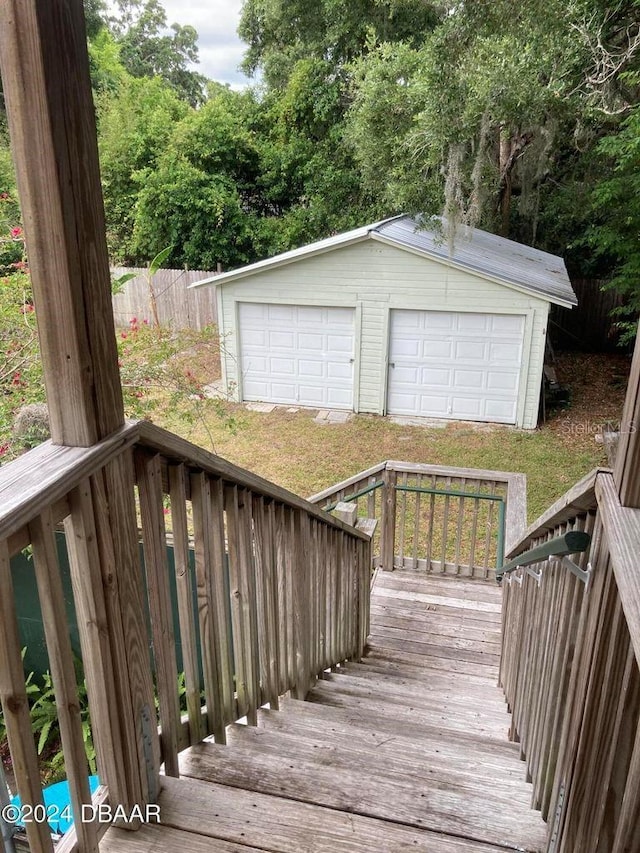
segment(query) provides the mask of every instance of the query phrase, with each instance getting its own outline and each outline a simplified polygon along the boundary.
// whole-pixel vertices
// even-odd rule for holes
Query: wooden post
[[[386,571],[392,571],[394,567],[395,533],[396,519],[396,483],[397,475],[396,471],[386,468],[383,477],[384,482],[382,504],[381,535],[381,546],[382,568]]]
[[[620,430],[620,437],[614,470],[614,477],[622,506],[640,508],[640,348],[640,336],[637,336],[627,390]]]
[[[71,446],[92,446],[125,423],[118,367],[95,127],[82,0],[0,0],[0,65],[35,299],[53,443]],[[99,762],[110,778],[103,779],[128,812],[132,805],[153,801],[157,793],[159,756],[138,547],[132,458],[120,456],[91,479],[97,552],[104,603],[115,693],[110,711],[113,727],[108,736],[98,738],[98,744],[113,743],[116,754]],[[100,702],[95,679],[89,679],[90,703]],[[76,575],[97,571],[80,561],[75,567]],[[82,535],[76,512],[70,535]],[[90,548],[76,549],[76,554],[97,554],[92,542]],[[99,673],[109,656],[95,659]],[[84,601],[85,615],[91,611],[93,603]],[[85,665],[90,669],[95,660],[91,654]],[[86,639],[91,626],[80,628]]]
[[[71,446],[90,446],[116,430],[124,421],[111,298],[109,268],[82,0],[1,0],[0,5],[0,63],[36,307],[53,443]]]

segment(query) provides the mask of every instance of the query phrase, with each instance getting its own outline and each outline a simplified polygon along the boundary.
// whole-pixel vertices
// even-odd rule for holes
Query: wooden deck
[[[432,853],[495,853],[500,850],[542,851],[547,831],[539,813],[530,809],[531,793],[517,745],[506,740],[510,717],[497,683],[500,622],[500,590],[492,583],[419,575],[411,572],[377,573],[372,599],[370,651],[362,663],[349,663],[317,683],[305,702],[283,698],[280,710],[260,710],[257,727],[230,725],[227,746],[205,742],[180,754],[181,779],[164,778],[160,802],[162,825],[147,825],[137,832],[110,829],[100,844],[101,853],[155,853],[182,849],[197,853],[243,853],[247,851],[370,853],[374,851],[422,851]]]

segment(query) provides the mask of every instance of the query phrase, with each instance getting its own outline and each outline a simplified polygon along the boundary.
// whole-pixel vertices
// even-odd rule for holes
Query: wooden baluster
[[[330,591],[331,595],[330,599],[329,610],[331,629],[330,635],[331,639],[331,651],[330,658],[331,664],[333,667],[339,658],[340,650],[339,646],[340,640],[339,628],[340,624],[339,603],[340,599],[339,594],[340,570],[339,564],[338,541],[339,532],[334,528],[330,528],[329,533],[328,553],[330,561]]]
[[[311,670],[309,633],[309,605],[310,597],[309,568],[310,536],[308,516],[302,511],[294,510],[293,515],[293,620],[295,656],[295,687],[293,694],[296,699],[304,699],[310,687]]]
[[[225,491],[225,508],[226,512],[229,554],[229,573],[232,607],[233,641],[238,709],[238,716],[246,716],[250,725],[256,725],[259,702],[257,631],[257,619],[255,593],[255,576],[253,563],[249,503],[251,493],[236,486],[226,486]]]
[[[401,566],[404,566],[405,546],[405,532],[407,516],[407,491],[402,490],[398,493],[399,497],[396,502],[396,506],[398,513],[397,528],[398,550],[401,561]],[[408,473],[403,471],[400,475],[400,485],[406,487],[408,483]]]
[[[327,525],[320,521],[317,526],[318,586],[317,590],[318,600],[318,650],[319,654],[317,671],[319,673],[329,665],[328,658],[328,625],[327,596],[328,576],[327,533]]]
[[[454,569],[456,575],[460,575],[460,559],[462,538],[463,538],[465,514],[465,498],[461,496],[458,500],[458,517],[456,537],[454,561]],[[461,491],[463,491],[467,482],[463,477],[460,486]]]
[[[382,568],[386,571],[392,571],[394,567],[396,516],[396,489],[397,475],[395,470],[385,469],[383,476],[384,483],[381,528],[381,544]]]
[[[490,567],[489,564],[491,558],[494,557],[493,550],[493,541],[496,534],[494,529],[495,501],[489,499],[487,513],[487,523],[485,541],[485,549],[483,571],[482,576],[487,579]],[[496,495],[496,483],[492,481],[490,484],[490,495]]]
[[[166,775],[177,777],[179,773],[177,757],[181,728],[178,688],[178,679],[172,609],[169,588],[169,574],[164,517],[161,458],[159,454],[150,455],[139,450],[135,455],[141,515],[145,570],[153,644],[161,732],[160,738]]]
[[[478,526],[478,518],[480,506],[480,499],[474,497],[473,502],[473,507],[470,538],[469,561],[469,573],[471,577],[475,577],[476,546]],[[481,484],[475,484],[478,489]]]
[[[413,569],[418,569],[419,540],[420,534],[421,492],[414,492],[414,518],[412,544],[412,565]],[[418,488],[422,487],[423,481],[422,475],[418,474],[416,478],[416,485]],[[401,558],[403,556],[401,552]]]
[[[0,546],[0,624],[0,696],[13,768],[22,805],[43,805],[38,761],[31,724],[22,660],[9,555],[6,541],[1,541]],[[26,826],[31,853],[53,853],[53,844],[48,826],[44,823],[29,822]]]
[[[108,789],[113,803],[127,803],[127,785],[124,776],[125,763],[121,755],[123,739],[116,698],[116,679],[109,638],[107,614],[100,564],[90,480],[86,479],[69,494],[70,515],[64,521],[75,608],[83,659],[93,737],[99,777]]]
[[[211,484],[209,478],[202,472],[191,474],[191,496],[193,512],[198,613],[203,673],[209,732],[214,734],[216,742],[226,743],[224,703],[222,688],[222,668],[220,658],[219,631],[216,619],[217,612],[216,601],[216,586],[215,575],[224,571],[224,565],[219,562],[221,556],[215,553],[214,536],[212,531],[213,521],[210,510],[211,502]]]
[[[65,771],[68,779],[70,796],[77,834],[83,853],[98,853],[98,841],[95,821],[82,821],[83,805],[90,805],[91,799],[88,777],[88,765],[84,745],[77,685],[63,590],[57,554],[53,522],[51,510],[47,509],[28,526],[33,549],[34,565],[42,616],[45,639],[54,689],[58,719],[63,749]]]
[[[256,566],[256,582],[258,613],[258,637],[260,668],[260,680],[263,687],[262,701],[269,703],[272,708],[278,709],[278,690],[279,686],[277,636],[277,582],[275,566],[275,547],[271,514],[272,502],[266,502],[263,497],[253,496],[253,511],[256,548],[255,554]]]
[[[104,467],[100,473],[90,478],[95,516],[96,531],[109,629],[113,669],[116,674],[115,688],[119,703],[123,743],[118,757],[122,759],[127,787],[127,797],[118,803],[129,813],[135,804],[157,801],[159,781],[160,747],[155,728],[155,708],[149,649],[149,640],[144,615],[144,594],[141,569],[134,487],[134,463],[132,451],[128,450]],[[144,720],[149,720],[152,725],[147,739],[142,737]],[[140,822],[133,821],[124,825],[130,829],[138,828]]]
[[[169,465],[169,481],[171,505],[171,517],[173,536],[176,585],[182,657],[185,677],[185,694],[189,724],[189,744],[198,744],[204,737],[200,692],[201,688],[198,659],[197,639],[193,601],[193,586],[189,555],[188,523],[186,508],[186,470],[183,464]]]
[[[289,658],[290,634],[288,621],[287,598],[286,594],[287,584],[286,535],[287,514],[283,504],[278,504],[275,508],[274,514],[276,553],[277,594],[278,608],[279,664],[279,695],[282,695],[290,689],[289,674]]]
[[[209,483],[209,498],[210,520],[209,528],[211,553],[213,560],[211,567],[210,587],[212,591],[213,599],[215,630],[217,634],[219,686],[221,691],[222,715],[225,723],[229,724],[237,719],[234,680],[234,672],[231,605],[228,578],[226,541],[225,534],[224,483],[220,478],[210,478]]]

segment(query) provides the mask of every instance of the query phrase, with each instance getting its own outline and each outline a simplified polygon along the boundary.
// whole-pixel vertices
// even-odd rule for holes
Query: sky
[[[197,70],[207,77],[222,83],[228,83],[235,89],[247,84],[247,79],[238,69],[245,49],[236,32],[239,21],[242,0],[175,0],[163,0],[162,4],[166,10],[168,23],[188,24],[197,29],[200,61]]]

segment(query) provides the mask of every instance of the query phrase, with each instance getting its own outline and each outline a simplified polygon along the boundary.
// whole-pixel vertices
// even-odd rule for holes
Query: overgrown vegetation
[[[233,267],[378,218],[402,212],[445,213],[455,222],[465,221],[565,256],[572,273],[581,278],[608,278],[628,296],[632,318],[638,312],[638,136],[640,76],[640,0],[603,4],[593,0],[535,0],[517,5],[507,0],[432,3],[421,0],[377,0],[373,3],[326,0],[244,0],[239,32],[247,45],[244,69],[257,77],[256,87],[237,92],[201,77],[192,65],[198,57],[197,35],[192,28],[170,23],[159,0],[119,0],[110,15],[103,0],[85,0],[110,250],[114,260],[139,265],[170,244],[169,266]],[[10,171],[6,139],[0,134],[0,184],[5,185]]]

